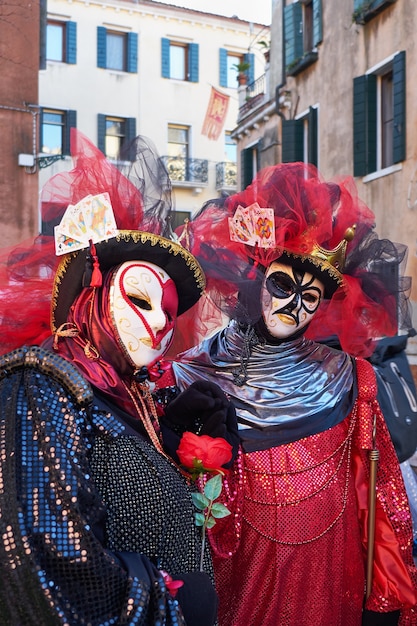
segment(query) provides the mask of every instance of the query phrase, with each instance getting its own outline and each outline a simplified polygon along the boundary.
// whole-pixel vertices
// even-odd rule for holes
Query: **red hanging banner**
[[[225,121],[229,103],[229,95],[224,94],[212,87],[210,99],[201,133],[212,140],[217,140],[219,137],[223,128]]]

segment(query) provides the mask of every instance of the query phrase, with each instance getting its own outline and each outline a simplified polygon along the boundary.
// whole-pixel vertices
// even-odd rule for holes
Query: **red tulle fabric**
[[[358,398],[351,414],[341,423],[326,431],[283,446],[239,456],[224,483],[223,500],[233,514],[217,522],[209,534],[214,553],[216,583],[220,599],[219,626],[277,626],[293,626],[297,624],[314,624],[338,626],[361,626],[365,589],[369,471],[368,449],[372,448],[373,414],[377,411],[376,446],[380,453],[377,481],[377,524],[373,586],[365,607],[381,613],[401,609],[400,626],[417,625],[417,571],[412,558],[412,529],[407,497],[392,443],[376,401],[375,374],[367,362],[358,360]]]
[[[329,301],[322,304],[307,333],[308,338],[319,340],[337,337],[343,350],[354,356],[368,357],[373,353],[376,338],[396,334],[398,327],[398,311],[403,293],[397,277],[390,282],[380,277],[372,268],[390,261],[398,265],[404,258],[405,252],[397,253],[395,245],[387,240],[379,240],[374,231],[374,214],[358,197],[354,182],[350,177],[329,182],[323,180],[314,166],[297,163],[290,163],[269,167],[259,172],[254,181],[247,189],[223,200],[208,203],[193,220],[177,231],[183,245],[188,246],[201,263],[206,274],[208,299],[212,307],[200,302],[193,336],[199,341],[204,337],[205,328],[213,328],[213,306],[219,307],[218,321],[225,315],[250,324],[256,323],[260,314],[251,300],[258,298],[255,283],[262,281],[264,269],[285,250],[295,254],[308,256],[317,244],[328,250],[335,248],[344,238],[347,229],[355,226],[355,235],[348,245],[342,283]],[[228,221],[239,206],[246,207],[254,203],[264,208],[273,208],[275,217],[275,248],[263,249],[230,240]],[[187,336],[180,320],[178,334]],[[241,296],[246,291],[246,302]]]
[[[45,235],[1,251],[0,256],[0,350],[2,354],[26,344],[39,345],[50,335],[51,299],[53,281],[60,258],[55,255],[54,237]],[[52,231],[53,225],[58,224],[69,204],[75,204],[88,194],[109,193],[118,228],[129,230],[139,229],[145,226],[144,212],[141,193],[84,135],[75,129],[71,130],[71,153],[73,160],[73,170],[54,175],[42,189],[40,201],[42,221]]]

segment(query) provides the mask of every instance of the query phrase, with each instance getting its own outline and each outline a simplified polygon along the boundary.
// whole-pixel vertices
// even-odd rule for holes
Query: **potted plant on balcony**
[[[243,61],[233,65],[237,72],[237,80],[240,86],[241,85],[246,85],[248,80],[247,69],[248,71],[250,67],[250,63]]]
[[[264,39],[257,42],[257,45],[259,45],[263,52],[265,59],[266,63],[268,63],[270,59],[270,41],[264,40]]]

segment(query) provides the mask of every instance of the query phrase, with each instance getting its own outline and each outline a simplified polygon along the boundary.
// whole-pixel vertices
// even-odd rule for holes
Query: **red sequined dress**
[[[220,626],[361,626],[366,585],[365,579],[368,530],[368,489],[369,467],[368,452],[373,446],[373,419],[376,414],[376,445],[380,454],[377,476],[376,535],[372,591],[366,603],[366,609],[379,612],[401,610],[400,626],[417,624],[417,577],[412,555],[412,535],[411,518],[400,469],[388,431],[376,400],[376,383],[372,367],[364,360],[353,361],[344,354],[301,338],[284,347],[264,346],[254,350],[248,368],[248,380],[243,388],[235,388],[233,377],[239,343],[238,333],[230,329],[182,355],[181,362],[173,365],[179,384],[188,384],[196,376],[213,378],[236,402],[241,429],[242,449],[224,484],[223,498],[232,514],[216,523],[211,533],[217,588],[220,598]],[[272,394],[267,394],[274,379],[276,388]]]

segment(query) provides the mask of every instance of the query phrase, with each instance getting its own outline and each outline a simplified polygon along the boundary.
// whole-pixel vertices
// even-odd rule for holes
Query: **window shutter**
[[[227,50],[223,48],[219,48],[219,85],[222,87],[228,87],[227,80],[227,59],[228,57]]]
[[[44,114],[44,109],[40,107],[39,124],[39,149],[42,153],[43,144],[44,144],[43,134]]]
[[[162,77],[166,78],[170,78],[170,40],[166,38],[161,38],[161,73]]]
[[[106,116],[103,114],[98,114],[98,143],[97,143],[99,150],[101,150],[105,155],[105,145],[106,123]]]
[[[241,151],[241,163],[242,179],[241,183],[242,185],[242,189],[244,189],[252,182],[254,174],[253,161],[253,148],[248,148]]]
[[[284,10],[284,22],[285,44],[285,66],[287,67],[295,63],[303,54],[303,48],[302,29],[300,29],[300,24],[302,24],[302,6],[300,2],[296,2],[286,6]]]
[[[77,60],[77,23],[70,21],[66,23],[66,62],[69,64],[76,64]]]
[[[71,128],[76,128],[77,112],[74,110],[68,110],[66,113],[66,121],[64,130],[63,145],[63,150],[62,155],[71,155],[70,146],[70,140]]]
[[[318,113],[317,108],[310,107],[308,117],[308,162],[318,167],[318,136],[317,115]]]
[[[127,35],[127,71],[131,73],[137,73],[138,61],[138,37],[137,33],[133,32],[129,32]]]
[[[376,170],[377,129],[376,92],[376,76],[372,74],[360,76],[354,79],[353,92],[353,146],[354,176],[363,176],[371,172]]]
[[[298,120],[282,120],[282,163],[300,161],[304,161],[304,123],[302,119]]]
[[[135,161],[136,157],[136,143],[132,143],[136,136],[136,118],[126,118],[125,123],[125,131],[126,133],[125,138],[125,142],[128,148],[128,151],[126,157],[131,162]]]
[[[322,42],[322,0],[313,0],[313,4],[312,8],[313,12],[313,46],[315,47]]]
[[[189,80],[192,82],[198,82],[199,78],[199,45],[195,43],[191,43],[189,46]]]
[[[353,84],[353,150],[354,176],[363,176],[367,174],[367,154],[366,131],[366,75],[354,78]]]
[[[394,56],[393,62],[393,96],[394,118],[393,131],[394,135],[393,140],[393,162],[397,163],[406,159],[406,96],[405,92],[406,82],[406,53],[403,51]]]
[[[106,37],[107,31],[105,27],[98,26],[97,29],[97,67],[106,68]]]
[[[364,4],[364,0],[354,0],[354,11],[356,11],[362,8],[363,4]]]
[[[255,57],[254,53],[248,53],[244,54],[244,62],[249,64],[249,69],[245,72],[248,78],[248,83],[249,85],[253,83],[255,79],[254,71]]]

